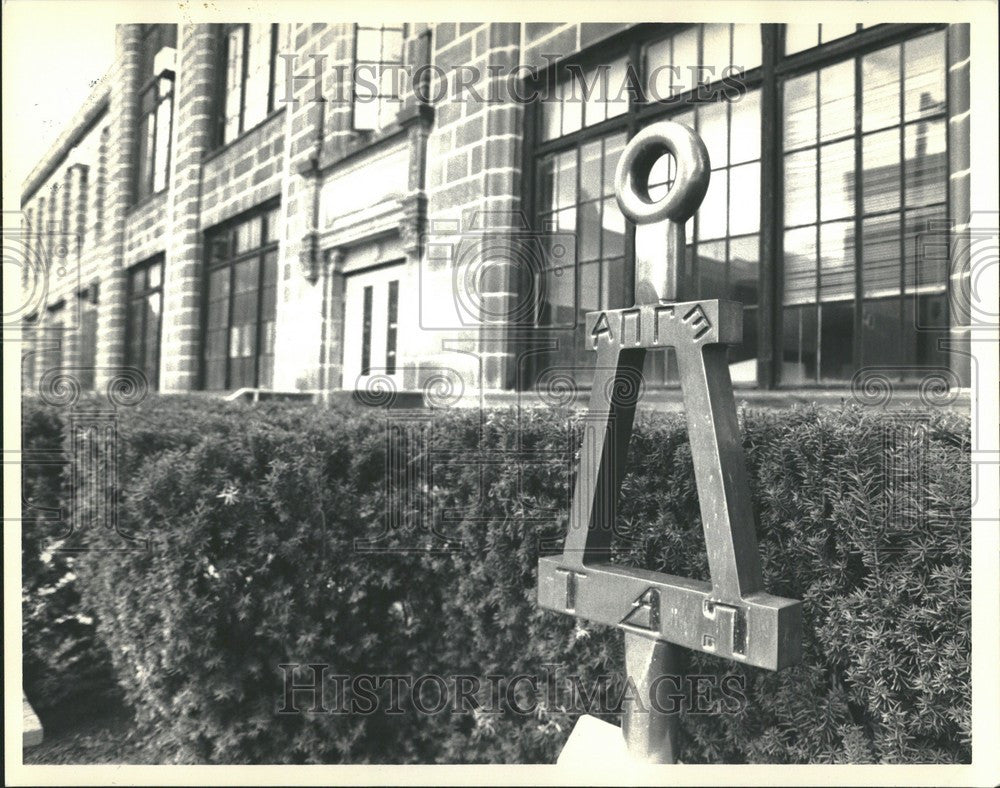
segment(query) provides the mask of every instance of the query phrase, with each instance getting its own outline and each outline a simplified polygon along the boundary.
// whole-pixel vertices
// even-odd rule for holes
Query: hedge
[[[613,679],[593,712],[616,720],[622,664],[621,633],[538,609],[535,600],[536,561],[564,533],[581,419],[555,409],[408,413],[281,404],[231,405],[193,398],[158,398],[121,413],[119,507],[122,527],[149,540],[149,550],[101,551],[122,537],[91,529],[79,566],[83,603],[94,616],[138,725],[171,761],[229,763],[553,762],[580,711],[569,681],[589,689]],[[949,412],[891,414],[849,408],[740,412],[767,590],[804,601],[803,665],[776,674],[691,652],[687,669],[717,687],[736,678],[738,703],[705,715],[689,702],[682,712],[684,762],[968,762],[970,758],[970,565],[969,419]],[[660,414],[638,418],[619,513],[614,560],[693,577],[708,577],[690,455],[682,418]],[[386,685],[351,696],[356,704],[378,698],[373,713],[280,713],[289,665],[328,664],[327,675],[478,676],[480,709],[422,713],[434,692],[394,697]],[[534,708],[517,676],[557,678]],[[325,709],[344,701],[334,681],[326,682]],[[290,674],[301,684],[312,674],[302,667]],[[498,684],[504,712],[491,713]],[[310,709],[308,694],[292,697],[300,709]]]

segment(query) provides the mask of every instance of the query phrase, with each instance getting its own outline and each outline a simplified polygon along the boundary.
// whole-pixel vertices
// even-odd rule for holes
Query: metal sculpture
[[[646,128],[630,141],[619,162],[615,181],[617,201],[626,218],[639,224],[667,220],[667,254],[661,259],[641,261],[635,269],[635,306],[587,313],[586,330],[598,362],[589,405],[589,421],[596,426],[585,433],[571,508],[568,531],[562,555],[538,560],[538,599],[540,606],[625,630],[626,672],[640,696],[626,701],[623,729],[630,756],[646,762],[673,763],[677,758],[677,716],[642,707],[641,699],[654,689],[658,677],[681,673],[681,647],[776,671],[801,660],[801,602],[768,594],[764,589],[751,502],[725,346],[742,341],[742,305],[719,299],[676,302],[684,269],[684,226],[703,200],[710,178],[709,154],[698,134],[680,123],[663,122]],[[710,583],[609,563],[614,511],[625,469],[636,403],[624,390],[635,390],[647,351],[671,347],[676,353],[711,578]],[[667,152],[675,158],[677,175],[665,198],[653,200],[646,185],[653,164]]]

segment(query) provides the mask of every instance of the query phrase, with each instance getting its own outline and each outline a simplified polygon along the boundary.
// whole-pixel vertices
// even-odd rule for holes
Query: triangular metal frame
[[[765,593],[752,509],[727,357],[727,346],[742,340],[742,304],[723,299],[681,303],[654,303],[588,313],[586,327],[598,360],[587,421],[593,427],[585,431],[563,555],[540,558],[538,568],[538,601],[542,607],[775,671],[801,660],[801,602]],[[647,350],[667,348],[675,349],[693,459],[711,580],[706,582],[607,563],[616,504],[626,463],[636,405],[636,392]]]

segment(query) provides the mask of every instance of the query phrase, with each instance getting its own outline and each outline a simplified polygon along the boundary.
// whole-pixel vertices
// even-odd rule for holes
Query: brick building
[[[255,24],[120,25],[113,68],[24,185],[25,389],[37,387],[48,369],[74,370],[82,385],[101,387],[122,364],[139,368],[161,392],[257,389],[327,393],[342,389],[424,389],[446,397],[483,390],[556,392],[586,386],[593,360],[584,337],[584,312],[631,303],[630,265],[637,256],[663,254],[663,227],[628,228],[614,201],[610,174],[627,139],[648,123],[669,117],[697,128],[709,147],[714,175],[704,204],[687,229],[689,265],[681,283],[684,297],[730,297],[745,303],[744,343],[731,354],[736,385],[761,392],[826,388],[843,393],[860,370],[876,368],[903,385],[935,374],[953,388],[968,387],[968,273],[952,266],[929,240],[966,228],[970,211],[969,29],[967,25],[821,25],[453,23],[383,25]],[[645,385],[669,391],[676,374],[670,358],[650,355]],[[650,177],[662,192],[673,173],[664,159]]]

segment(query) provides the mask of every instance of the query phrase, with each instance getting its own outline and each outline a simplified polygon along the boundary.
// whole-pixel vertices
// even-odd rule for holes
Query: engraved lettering
[[[700,304],[696,304],[682,319],[692,328],[698,329],[694,336],[694,340],[698,340],[711,329],[712,325]]]
[[[577,578],[582,578],[586,577],[586,573],[577,572],[573,570],[560,568],[556,570],[557,573],[565,575],[565,595],[564,610],[568,613],[574,613],[576,606]]]
[[[655,346],[661,344],[660,333],[661,335],[661,324],[664,332],[667,330],[665,324],[668,319],[673,319],[675,309],[673,305],[662,305],[654,308],[654,331],[653,342]]]
[[[641,345],[641,334],[640,309],[632,309],[622,313],[622,345],[631,343],[636,346]]]
[[[660,595],[658,589],[650,588],[632,603],[633,609],[622,620],[619,624],[647,630],[660,631]]]
[[[606,313],[602,312],[596,321],[594,327],[591,332],[593,343],[593,347],[597,347],[600,335],[607,334],[608,340],[613,342],[614,338],[612,332]]]

